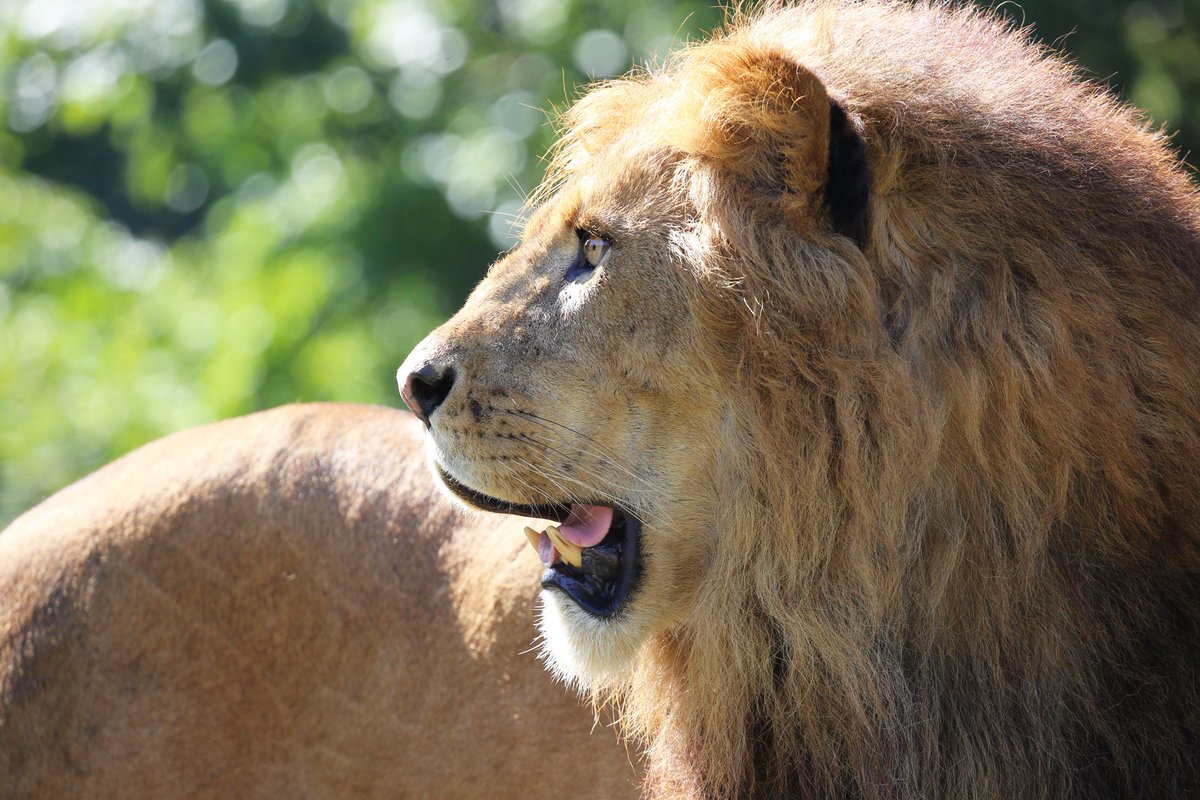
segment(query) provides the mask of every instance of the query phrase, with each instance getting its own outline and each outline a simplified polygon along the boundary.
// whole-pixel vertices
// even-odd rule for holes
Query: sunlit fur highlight
[[[694,501],[714,504],[720,537],[693,604],[678,623],[644,647],[627,678],[599,690],[598,699],[620,698],[624,725],[649,748],[650,793],[665,797],[811,797],[930,798],[1184,797],[1199,793],[1200,693],[1193,671],[1200,666],[1200,215],[1196,192],[1160,135],[1069,66],[986,12],[929,5],[814,2],[737,17],[713,40],[692,46],[659,69],[596,87],[568,113],[542,199],[617,146],[634,158],[665,158],[664,189],[692,221],[673,235],[697,245],[688,256],[705,301],[699,312],[715,342],[727,343],[735,369],[714,376],[729,398],[718,468],[724,492]],[[866,250],[829,232],[820,204],[822,106],[831,96],[841,102],[866,141],[872,181]]]

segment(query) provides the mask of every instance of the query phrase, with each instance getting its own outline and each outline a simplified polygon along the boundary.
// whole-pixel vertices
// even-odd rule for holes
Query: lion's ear
[[[780,52],[739,42],[701,48],[691,54],[683,101],[692,107],[677,119],[679,141],[685,151],[701,157],[748,188],[753,196],[778,206],[792,223],[802,229],[811,227],[827,204],[834,228],[861,241],[857,220],[850,220],[846,207],[857,200],[857,191],[865,187],[865,175],[855,168],[846,176],[847,120],[843,111],[830,98],[821,80],[812,72]],[[850,181],[850,197],[845,197],[845,186],[830,187],[831,178]],[[862,149],[849,154],[861,167]],[[831,153],[838,155],[837,164],[831,162]]]

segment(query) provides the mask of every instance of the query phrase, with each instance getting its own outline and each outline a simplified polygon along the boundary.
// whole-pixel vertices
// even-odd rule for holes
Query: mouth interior
[[[641,523],[636,517],[618,507],[610,507],[612,511],[611,522],[606,533],[598,543],[582,548],[580,566],[572,565],[555,553],[553,559],[542,576],[541,585],[546,589],[561,591],[587,612],[597,617],[610,618],[619,612],[634,586],[638,573],[638,548]]]
[[[538,533],[529,529],[531,540],[547,567],[541,579],[543,589],[561,591],[586,612],[600,618],[610,618],[618,614],[635,586],[639,573],[639,541],[642,523],[636,516],[618,506],[601,503],[586,504],[556,503],[529,505],[511,503],[480,493],[450,476],[439,465],[437,472],[448,488],[468,504],[492,512],[550,520],[563,526],[555,532],[569,544],[578,546],[580,565],[569,564],[549,540],[547,532]]]

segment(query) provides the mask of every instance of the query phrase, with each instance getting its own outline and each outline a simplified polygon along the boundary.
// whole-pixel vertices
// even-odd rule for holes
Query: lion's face
[[[820,351],[820,308],[847,303],[840,262],[829,262],[827,242],[842,243],[840,219],[825,190],[832,127],[841,124],[821,83],[805,69],[771,51],[733,45],[695,52],[685,81],[667,75],[608,84],[576,105],[550,181],[557,188],[529,222],[522,244],[496,264],[459,313],[417,347],[398,373],[404,400],[428,424],[431,461],[447,487],[466,502],[481,508],[550,520],[560,525],[527,533],[545,564],[543,626],[550,658],[560,674],[595,686],[624,675],[639,645],[712,597],[703,587],[728,585],[710,575],[729,515],[743,513],[731,483],[747,472],[746,418],[756,398],[746,379],[755,339],[767,342],[780,334],[759,326],[763,304],[772,300],[771,280],[801,280],[805,288],[785,329],[803,331]],[[756,281],[747,265],[786,259],[791,272]]]
[[[703,500],[715,491],[706,469],[723,413],[720,355],[695,308],[702,286],[679,254],[688,244],[680,209],[667,206],[653,189],[667,178],[667,170],[633,166],[605,160],[562,188],[530,221],[522,244],[494,265],[460,312],[416,348],[398,374],[406,399],[428,423],[428,455],[447,487],[471,506],[562,522],[561,531],[585,545],[581,565],[570,565],[543,532],[538,543],[545,563],[543,628],[554,665],[567,676],[593,681],[622,670],[643,638],[666,626],[696,586],[713,534]]]

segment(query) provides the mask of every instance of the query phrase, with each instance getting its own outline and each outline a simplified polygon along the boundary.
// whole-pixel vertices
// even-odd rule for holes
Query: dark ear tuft
[[[839,233],[852,239],[862,247],[866,245],[868,226],[869,179],[864,142],[850,122],[843,108],[835,101],[831,101],[828,169],[825,190],[825,202],[829,210],[834,229]]]

